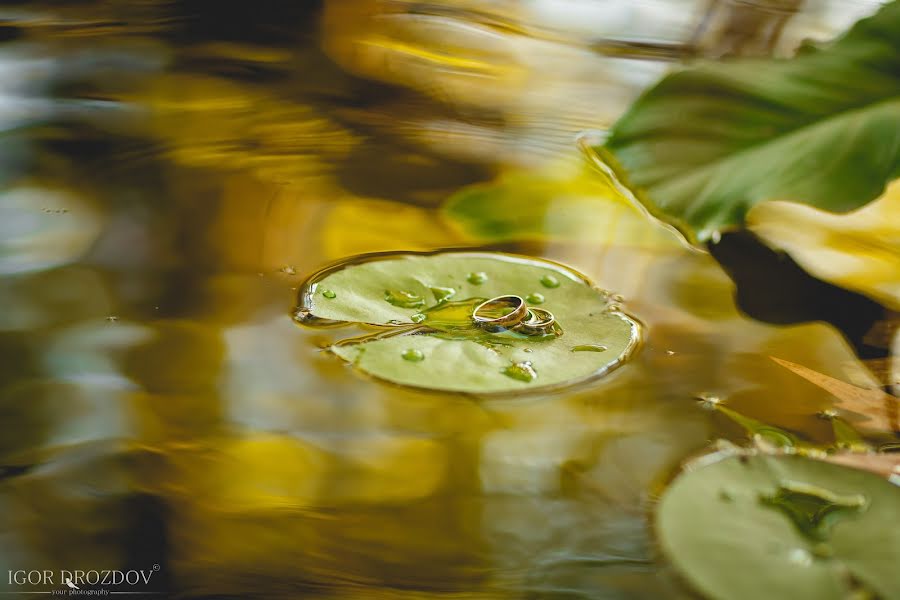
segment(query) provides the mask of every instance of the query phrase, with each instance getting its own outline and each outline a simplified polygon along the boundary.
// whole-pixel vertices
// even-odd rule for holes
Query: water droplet
[[[336,293],[332,290],[328,289],[330,290],[324,290],[322,293],[323,296],[328,299],[332,299],[336,298]]]
[[[802,566],[808,566],[812,565],[813,559],[812,555],[806,550],[802,548],[794,548],[789,551],[788,556],[788,560],[792,563]]]
[[[280,270],[280,272],[285,274],[288,275],[296,275],[296,271],[295,267],[288,265],[284,265]]]
[[[672,356],[675,355],[675,351],[671,350],[666,350],[665,352],[668,356]]]
[[[625,298],[620,294],[612,294],[609,299],[614,303],[621,303],[625,301]]]
[[[425,300],[420,296],[413,292],[404,290],[386,290],[384,294],[385,301],[394,306],[405,308],[419,308],[425,306]]]
[[[423,353],[416,349],[406,349],[400,356],[405,360],[411,362],[419,362],[423,361],[425,357]]]
[[[587,344],[583,345],[578,345],[571,348],[571,352],[604,352],[608,350],[607,346],[596,344]]]
[[[537,378],[537,373],[533,367],[531,361],[515,362],[501,371],[507,376],[514,379],[525,382],[530,382]]]
[[[560,284],[559,280],[555,277],[551,275],[545,275],[540,279],[540,283],[547,288],[559,288]]]
[[[454,288],[446,287],[432,287],[431,290],[436,302],[439,304],[446,302],[456,294],[456,290]]]
[[[412,322],[417,324],[420,323],[424,322],[427,318],[426,314],[420,313],[416,313],[411,316],[410,319]]]
[[[531,353],[534,351],[530,348],[525,348],[524,347],[523,352],[527,353]]]
[[[858,515],[867,508],[866,498],[858,494],[842,496],[823,488],[808,484],[790,481],[781,482],[776,492],[770,495],[760,495],[760,500],[763,505],[780,511],[791,520],[799,531],[810,539],[821,541],[827,539],[832,526],[840,519],[849,515]]]
[[[831,420],[836,419],[838,415],[837,411],[831,409],[827,409],[817,413],[816,417],[826,420]]]
[[[545,297],[539,293],[531,293],[526,298],[526,302],[530,304],[538,305],[543,303],[545,301]]]
[[[111,323],[115,323],[119,321],[119,317],[114,315],[109,315],[111,316],[106,317],[106,321]]]
[[[388,321],[387,322],[388,325],[403,325],[405,324],[402,320],[392,319]]]
[[[472,272],[468,274],[467,279],[468,282],[474,285],[480,285],[487,281],[489,276],[484,272]]]
[[[730,490],[726,489],[721,489],[719,492],[719,498],[725,502],[733,502],[734,498],[734,494]]]
[[[830,558],[834,555],[834,551],[832,547],[826,543],[821,542],[816,544],[812,548],[812,554],[816,557],[821,559],[825,559]]]
[[[710,236],[710,240],[712,244],[718,244],[721,240],[721,232],[717,230],[712,232]]]

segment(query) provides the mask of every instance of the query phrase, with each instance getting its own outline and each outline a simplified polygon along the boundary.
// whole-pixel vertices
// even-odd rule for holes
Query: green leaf
[[[589,242],[601,245],[615,244],[654,248],[674,248],[680,245],[678,238],[649,220],[612,186],[583,165],[558,164],[544,172],[512,171],[501,174],[497,180],[465,187],[449,198],[443,207],[443,215],[466,234],[480,241],[493,242],[517,240],[558,240],[566,242]]]
[[[583,276],[554,263],[496,253],[449,252],[429,255],[401,254],[369,256],[351,260],[312,277],[301,289],[299,313],[304,324],[363,323],[381,328],[372,335],[336,343],[331,350],[363,372],[388,381],[421,388],[474,393],[492,393],[542,389],[579,382],[603,374],[621,363],[635,350],[640,338],[639,324],[619,310],[607,293],[592,286]],[[562,335],[530,336],[511,331],[488,332],[475,326],[471,311],[485,299],[506,295],[537,298],[544,298],[539,307],[554,314]]]
[[[824,48],[809,49],[790,60],[739,60],[706,65],[670,75],[639,99],[619,121],[600,152],[654,214],[675,224],[693,241],[708,241],[720,230],[740,226],[749,207],[766,200],[790,200],[837,212],[849,211],[879,196],[888,180],[900,174],[900,2],[892,2],[873,17],[858,22],[846,35]]]
[[[807,598],[843,600],[848,597],[854,579],[882,598],[900,598],[900,578],[895,577],[900,558],[900,532],[895,525],[900,517],[900,488],[871,473],[794,455],[733,455],[682,473],[665,493],[657,510],[656,529],[664,553],[697,589],[711,598],[733,600],[789,600]]]

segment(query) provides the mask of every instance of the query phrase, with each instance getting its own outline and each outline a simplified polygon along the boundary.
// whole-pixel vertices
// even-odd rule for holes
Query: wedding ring
[[[473,312],[472,317],[475,323],[488,331],[497,331],[503,329],[510,329],[519,324],[526,317],[528,310],[525,302],[521,297],[513,295],[507,295],[493,298],[484,302],[476,307]]]
[[[540,335],[556,334],[556,321],[554,315],[548,310],[537,308],[529,308],[527,311],[527,316],[515,327],[515,331],[527,335],[535,336]]]

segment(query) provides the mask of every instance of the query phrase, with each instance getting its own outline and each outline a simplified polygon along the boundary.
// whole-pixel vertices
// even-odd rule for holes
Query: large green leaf
[[[362,323],[379,327],[373,335],[339,342],[331,348],[334,353],[370,375],[405,385],[432,389],[476,393],[530,391],[582,381],[605,372],[621,363],[635,348],[639,340],[639,324],[620,311],[607,293],[594,287],[580,275],[554,263],[496,253],[451,252],[427,255],[399,254],[362,257],[313,276],[301,289],[299,313],[303,324]],[[519,295],[533,305],[552,312],[561,328],[561,336],[531,337],[508,331],[490,333],[476,327],[471,318],[472,309],[484,299],[506,295]]]
[[[739,60],[706,65],[670,75],[639,99],[616,124],[601,153],[655,215],[674,223],[692,240],[701,242],[714,238],[719,231],[741,225],[748,208],[762,201],[777,199],[807,203],[829,211],[844,212],[864,204],[880,194],[888,180],[900,174],[900,2],[892,2],[873,17],[858,22],[846,35],[826,47],[805,49],[792,60]]]
[[[900,488],[873,474],[795,455],[740,455],[703,463],[679,476],[660,501],[655,525],[663,551],[696,588],[711,598],[727,600],[791,600],[804,597],[819,600],[845,600],[855,580],[881,598],[900,598],[900,580],[897,576],[900,554]]]

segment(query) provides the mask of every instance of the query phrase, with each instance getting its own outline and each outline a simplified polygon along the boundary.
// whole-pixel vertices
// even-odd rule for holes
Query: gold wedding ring
[[[484,302],[474,309],[472,317],[476,324],[488,331],[498,331],[502,329],[511,329],[521,323],[528,313],[528,309],[525,302],[521,297],[513,295],[497,296]]]
[[[547,335],[551,333],[556,333],[555,323],[556,323],[554,315],[548,310],[537,308],[528,308],[527,315],[515,328],[516,332],[532,336]]]

